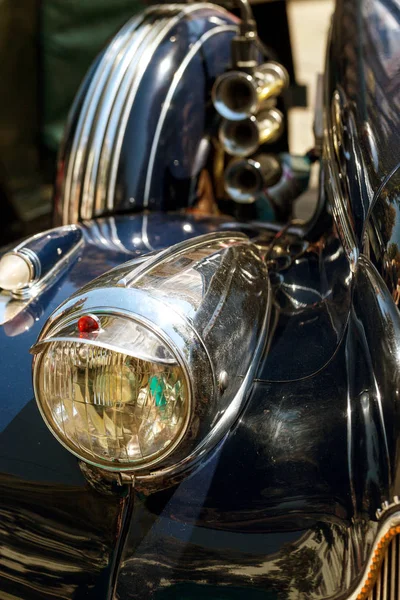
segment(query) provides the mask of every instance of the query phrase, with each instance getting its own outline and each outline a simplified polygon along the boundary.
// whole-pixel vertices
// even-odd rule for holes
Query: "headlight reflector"
[[[107,348],[76,340],[70,341],[57,340],[46,344],[37,358],[35,381],[37,396],[43,415],[58,439],[78,456],[94,464],[116,469],[126,468],[156,461],[170,452],[177,444],[183,435],[188,421],[189,405],[188,388],[183,370],[177,363],[167,364],[152,362]]]

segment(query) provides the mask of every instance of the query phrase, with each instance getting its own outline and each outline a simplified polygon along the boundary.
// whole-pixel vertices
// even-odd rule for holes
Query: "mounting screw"
[[[221,371],[218,378],[219,389],[221,393],[222,394],[226,389],[228,385],[228,375],[226,371]]]

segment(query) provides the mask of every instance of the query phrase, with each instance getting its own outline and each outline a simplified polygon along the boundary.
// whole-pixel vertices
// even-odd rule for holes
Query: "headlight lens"
[[[119,469],[148,464],[170,453],[180,440],[187,424],[189,408],[187,383],[183,369],[177,364],[163,364],[142,359],[110,349],[75,340],[48,342],[37,358],[35,381],[36,393],[42,413],[56,436],[71,450],[80,457],[96,465]]]

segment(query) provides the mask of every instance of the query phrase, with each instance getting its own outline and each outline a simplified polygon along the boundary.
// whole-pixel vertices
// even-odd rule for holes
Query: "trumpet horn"
[[[221,116],[228,120],[239,121],[244,119],[257,112],[266,100],[272,97],[277,96],[287,87],[289,80],[288,74],[285,68],[277,62],[271,62],[258,66],[252,75],[239,71],[230,71],[218,77],[213,87],[212,96],[214,107]]]
[[[256,116],[252,116],[241,121],[234,121],[224,120],[219,131],[219,139],[225,151],[230,155],[243,157],[248,156],[256,152],[261,144],[274,142],[281,135],[283,127],[283,115],[278,109],[269,109],[261,112]]]
[[[282,168],[280,162],[274,155],[266,154],[260,154],[249,159],[235,159],[230,162],[226,169],[224,177],[225,190],[232,199],[236,202],[246,204],[254,202],[259,194],[266,188],[275,185],[280,179],[282,175]]]

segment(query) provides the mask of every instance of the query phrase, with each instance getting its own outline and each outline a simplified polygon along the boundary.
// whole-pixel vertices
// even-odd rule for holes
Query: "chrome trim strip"
[[[206,9],[211,9],[225,15],[229,14],[224,8],[208,3],[157,5],[149,8],[140,15],[127,22],[110,43],[89,85],[74,134],[66,171],[64,186],[62,193],[62,219],[65,224],[90,218],[114,207],[115,189],[121,150],[129,116],[146,69],[160,44],[183,16]]]
[[[385,535],[389,532],[391,528],[400,526],[400,510],[387,517],[385,521],[381,523],[377,531],[373,545],[370,551],[368,560],[363,570],[362,576],[359,582],[349,595],[348,592],[337,597],[336,600],[359,600],[359,598],[364,598],[374,597],[373,594],[374,587],[377,585],[377,581],[374,586],[367,596],[361,592],[364,588],[369,574],[373,568],[376,552],[380,550],[380,545]],[[391,577],[397,570],[399,565],[392,565],[392,570]],[[384,567],[383,562],[380,564],[379,577]],[[400,596],[395,595],[394,600],[400,598]],[[400,534],[395,534],[397,535],[391,539],[396,539]],[[385,596],[382,600],[389,600]]]
[[[117,130],[118,123],[114,123],[115,115],[119,115],[122,108],[122,101],[117,98],[122,87],[124,99],[127,89],[132,83],[131,73],[135,71],[147,44],[151,39],[151,35],[158,27],[150,21],[142,24],[135,34],[120,52],[123,56],[121,60],[117,60],[113,66],[96,120],[95,126],[92,130],[92,139],[83,181],[81,204],[81,211],[84,219],[88,213],[87,205],[91,206],[91,216],[98,215],[104,209],[106,193],[104,187],[110,155],[110,150],[114,140],[108,138],[110,127],[114,136]],[[112,94],[110,90],[116,90],[116,95]],[[104,201],[101,193],[104,188]]]
[[[325,65],[324,86],[324,108],[323,112],[324,132],[324,137],[322,159],[323,165],[327,174],[326,189],[339,235],[350,264],[350,269],[354,272],[357,264],[359,253],[354,232],[351,225],[347,210],[346,203],[340,188],[339,172],[336,160],[332,136],[332,127],[330,109],[329,84],[329,48],[331,44],[332,34],[332,26],[331,24],[328,37]]]
[[[383,589],[382,591],[384,600],[387,600],[387,593],[388,573],[388,556],[386,555],[384,559],[383,572]]]
[[[180,10],[179,14],[174,18],[169,19],[165,27],[161,25],[155,33],[155,40],[151,39],[143,54],[145,58],[139,63],[140,69],[134,80],[134,84],[130,83],[130,91],[127,97],[123,96],[123,108],[122,113],[116,113],[121,115],[116,130],[116,139],[107,147],[112,148],[109,171],[107,195],[107,206],[108,210],[112,210],[114,203],[114,194],[117,175],[122,145],[128,121],[135,98],[139,89],[140,83],[151,60],[163,39],[167,36],[169,32],[181,19],[183,15],[187,15],[208,8],[216,9],[223,14],[228,14],[223,8],[207,3],[193,4],[184,5],[167,5],[168,8]]]
[[[107,83],[109,75],[114,66],[117,55],[123,45],[129,42],[129,35],[136,30],[144,19],[144,14],[129,21],[115,37],[110,44],[99,66],[96,70],[85,97],[72,144],[63,193],[63,202],[62,211],[64,223],[77,222],[79,218],[80,207],[79,190],[79,183],[81,179],[85,154],[95,114],[98,109],[100,100]]]
[[[85,243],[83,236],[82,239],[70,250],[40,279],[29,288],[13,293],[14,298],[25,299],[29,297],[36,297],[45,289],[52,279],[61,275],[73,256],[78,253]]]
[[[131,112],[141,81],[150,62],[160,43],[166,36],[170,30],[179,21],[180,16],[173,18],[169,17],[160,20],[154,24],[144,24],[138,33],[139,38],[132,47],[132,56],[125,75],[114,97],[113,108],[110,114],[102,146],[99,171],[103,176],[105,185],[96,185],[95,210],[100,211],[105,209],[112,210],[114,203],[114,194],[121,151],[127,125]],[[92,206],[93,215],[93,198],[91,198]]]
[[[326,120],[325,139],[323,150],[323,161],[327,175],[327,184],[326,189],[334,218],[343,247],[350,264],[351,271],[355,273],[359,252],[346,208],[344,199],[340,189],[339,174],[336,168],[335,160],[331,145],[328,134],[330,125],[328,119]]]
[[[23,246],[17,253],[15,250],[12,253],[20,256],[25,259],[27,263],[31,263],[31,278],[30,285],[34,283],[40,279],[42,270],[40,260],[37,254],[32,250]]]
[[[27,246],[33,242],[46,236],[47,233],[51,233],[54,229],[51,229],[32,236],[14,248],[10,253],[19,255],[26,260],[28,258],[32,263],[35,275],[31,283],[26,288],[10,293],[15,299],[24,300],[37,297],[47,286],[52,279],[58,276],[62,273],[72,257],[82,248],[85,242],[82,232],[79,240],[63,255],[54,261],[53,266],[47,271],[43,273],[42,265],[39,256]],[[56,229],[62,229],[67,231],[79,229],[77,225],[66,225]]]
[[[167,93],[158,121],[151,149],[148,165],[145,187],[143,204],[145,208],[148,207],[150,190],[156,154],[165,120],[177,88],[183,76],[191,61],[201,48],[206,41],[215,35],[227,31],[235,32],[238,28],[231,25],[225,25],[223,26],[218,26],[213,29],[209,30],[200,38],[197,41],[190,50],[176,72]]]
[[[148,216],[147,214],[143,214],[142,219],[142,240],[147,249],[151,250],[149,251],[154,251],[154,249],[149,240],[148,235]]]
[[[396,558],[398,559],[395,552],[392,552],[391,571],[391,595],[390,600],[397,600],[396,597],[395,589],[396,567]],[[398,569],[398,564],[397,567]]]

